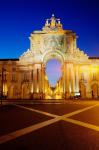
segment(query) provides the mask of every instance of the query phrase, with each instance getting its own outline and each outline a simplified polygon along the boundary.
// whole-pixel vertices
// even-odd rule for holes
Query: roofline
[[[19,58],[1,58],[0,61],[19,61]],[[99,57],[89,57],[89,59],[99,59]]]
[[[19,61],[19,58],[13,58],[9,59],[11,58],[6,59],[4,58],[5,59],[0,59],[0,61]]]
[[[89,57],[89,59],[99,59],[99,57]]]

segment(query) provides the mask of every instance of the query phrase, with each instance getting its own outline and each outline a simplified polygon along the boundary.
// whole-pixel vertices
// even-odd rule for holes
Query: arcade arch
[[[80,92],[81,98],[85,98],[86,96],[86,88],[85,84],[81,83],[80,86]]]
[[[92,98],[98,98],[98,85],[99,84],[96,83],[92,84],[91,88],[92,90]]]

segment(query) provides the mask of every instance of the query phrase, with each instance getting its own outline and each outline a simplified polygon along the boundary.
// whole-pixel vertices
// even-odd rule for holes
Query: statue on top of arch
[[[62,25],[60,21],[60,19],[56,19],[53,13],[52,16],[50,19],[46,19],[46,22],[44,27],[43,28],[44,31],[52,31],[63,30]]]

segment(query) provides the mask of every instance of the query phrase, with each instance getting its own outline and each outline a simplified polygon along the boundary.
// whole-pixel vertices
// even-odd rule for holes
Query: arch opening
[[[62,95],[61,94],[60,86],[61,86],[60,84],[62,76],[62,64],[59,60],[55,59],[51,58],[53,59],[48,60],[46,64],[46,71],[45,69],[46,75],[46,88],[45,86],[46,92],[45,90],[46,94],[46,98],[51,99],[61,99]]]
[[[94,84],[91,86],[92,92],[92,98],[98,98],[98,84],[94,83],[96,84]]]

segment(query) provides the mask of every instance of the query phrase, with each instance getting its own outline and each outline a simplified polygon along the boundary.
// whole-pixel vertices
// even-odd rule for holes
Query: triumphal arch
[[[70,30],[64,30],[61,23],[60,19],[55,18],[53,14],[51,18],[46,20],[44,27],[39,31],[33,31],[29,37],[30,41],[30,49],[29,49],[21,55],[19,59],[5,59],[0,61],[1,74],[0,79],[0,92],[2,96],[4,96],[9,99],[67,99],[76,97],[85,98],[98,98],[99,96],[99,58],[93,57],[89,57],[81,50],[77,47],[77,37],[76,33]],[[46,64],[50,59],[54,59],[58,60],[61,64],[61,68],[62,74],[61,78],[57,81],[57,83],[55,87],[51,87],[49,83],[48,78],[46,74]]]

